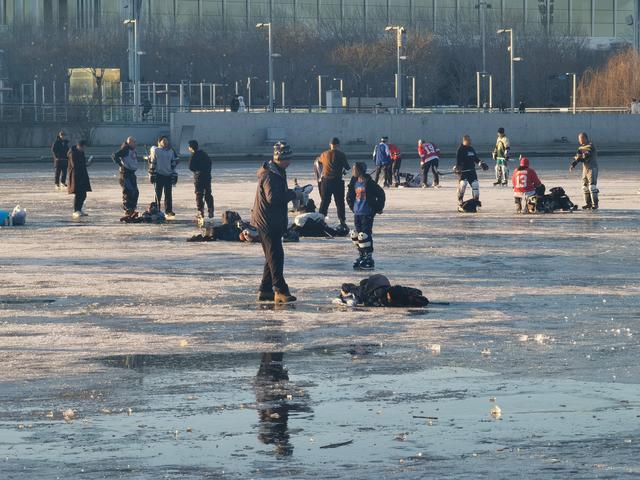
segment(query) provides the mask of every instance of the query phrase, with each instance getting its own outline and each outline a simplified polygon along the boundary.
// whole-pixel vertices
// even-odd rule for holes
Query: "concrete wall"
[[[60,130],[64,130],[73,141],[88,138],[93,146],[111,146],[121,144],[124,138],[130,135],[134,136],[142,144],[153,144],[159,135],[169,133],[169,128],[165,126],[152,125],[132,126],[106,125],[91,128],[81,125],[40,124],[36,125],[6,124],[0,124],[0,148],[10,148],[17,147],[21,148],[42,147],[49,147]]]
[[[494,142],[497,128],[503,126],[513,142],[520,146],[551,146],[560,142],[565,136],[571,144],[575,144],[577,132],[586,130],[598,144],[614,145],[618,146],[640,144],[640,115],[618,114],[475,114],[430,114],[420,115],[303,113],[299,114],[263,113],[208,113],[176,113],[172,115],[171,128],[173,144],[184,141],[182,132],[191,135],[213,152],[247,152],[270,149],[267,134],[269,128],[279,130],[286,140],[292,144],[294,150],[314,150],[325,147],[332,136],[339,136],[344,147],[372,147],[382,135],[388,135],[393,142],[403,146],[414,146],[419,138],[424,138],[444,146],[458,145],[462,134],[469,133],[477,145],[487,145]]]

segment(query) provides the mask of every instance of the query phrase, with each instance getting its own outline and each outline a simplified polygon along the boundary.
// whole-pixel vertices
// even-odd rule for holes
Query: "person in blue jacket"
[[[389,187],[392,182],[392,158],[390,149],[388,143],[388,137],[381,137],[380,143],[374,148],[373,157],[375,164],[374,181],[378,184],[381,173],[383,176],[383,187]]]
[[[373,249],[372,229],[375,215],[382,213],[385,205],[386,197],[383,190],[366,172],[366,164],[358,161],[352,168],[353,176],[348,187],[346,199],[348,204],[354,215],[355,230],[351,232],[351,239],[359,252],[359,257],[352,267],[357,270],[371,270],[376,266],[372,257]]]

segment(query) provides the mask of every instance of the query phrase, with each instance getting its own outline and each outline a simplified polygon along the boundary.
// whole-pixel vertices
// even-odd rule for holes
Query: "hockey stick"
[[[439,173],[440,176],[444,176],[448,175],[464,173],[475,171],[482,171],[482,169],[477,169],[473,168],[475,169],[469,169],[458,172],[453,172],[455,171],[449,172]]]

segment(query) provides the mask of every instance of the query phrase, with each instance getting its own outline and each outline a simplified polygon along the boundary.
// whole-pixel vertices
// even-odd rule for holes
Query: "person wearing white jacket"
[[[151,147],[149,159],[150,164],[149,169],[150,180],[155,188],[156,201],[159,207],[164,192],[164,199],[165,215],[168,220],[175,219],[175,213],[173,212],[172,197],[172,188],[177,182],[178,175],[176,169],[179,159],[177,154],[170,144],[167,136],[162,136],[158,139],[157,146]]]

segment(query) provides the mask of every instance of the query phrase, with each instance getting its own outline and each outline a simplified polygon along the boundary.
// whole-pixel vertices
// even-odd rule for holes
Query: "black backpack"
[[[481,206],[481,202],[478,200],[474,199],[470,199],[466,201],[464,201],[461,205],[461,209],[466,213],[477,213],[477,208]]]

